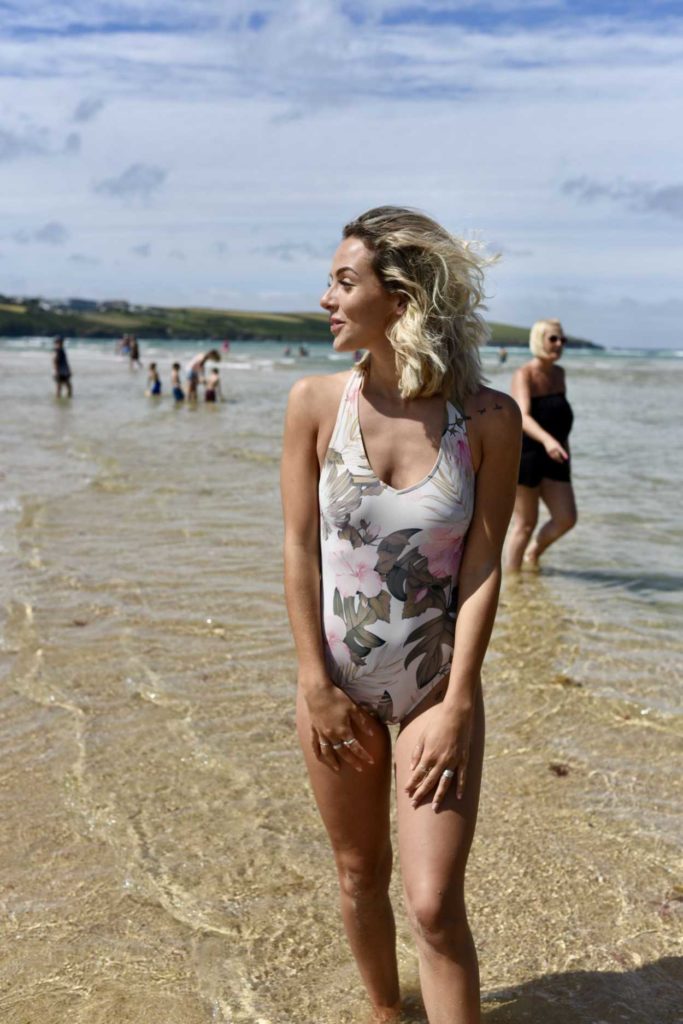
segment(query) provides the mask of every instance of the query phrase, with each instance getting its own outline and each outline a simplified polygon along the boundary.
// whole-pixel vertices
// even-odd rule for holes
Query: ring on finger
[[[420,773],[424,776],[428,775],[431,770],[431,767],[423,765],[420,765],[419,767]]]
[[[340,740],[340,742],[332,744],[332,749],[336,750],[339,749],[344,746],[344,742]]]
[[[319,741],[319,747],[322,749],[328,748],[330,747],[330,743],[326,741]]]
[[[343,741],[343,745],[348,747],[359,741],[354,737]]]
[[[442,778],[450,779],[454,778],[455,774],[453,770],[447,768],[443,770],[441,774]]]

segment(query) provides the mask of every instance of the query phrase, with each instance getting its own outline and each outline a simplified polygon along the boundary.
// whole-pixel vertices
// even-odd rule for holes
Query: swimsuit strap
[[[362,381],[362,374],[355,370],[352,370],[341,397],[334,427],[328,447],[341,452],[352,432],[352,426],[357,417],[357,397]]]

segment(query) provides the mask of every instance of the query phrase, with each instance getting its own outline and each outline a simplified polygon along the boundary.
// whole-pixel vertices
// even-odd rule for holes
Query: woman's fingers
[[[467,770],[467,761],[463,760],[455,769],[447,765],[443,767],[435,765],[425,772],[411,796],[412,807],[417,807],[432,791],[436,790],[432,799],[432,805],[434,810],[438,809],[452,784],[456,783],[456,799],[462,799],[465,787]]]
[[[465,788],[468,764],[466,759],[460,766],[457,775],[456,796],[459,800],[463,798]]]
[[[374,765],[374,759],[349,729],[344,737],[337,737],[317,735],[316,740],[320,760],[339,771],[341,763],[345,762],[358,771],[362,771],[363,764]]]
[[[415,746],[411,755],[410,766],[411,771],[414,771],[419,763],[422,756],[424,746],[424,742],[422,737],[419,738]]]
[[[432,799],[432,807],[434,811],[438,810],[453,781],[454,774],[451,769],[447,769],[442,772],[437,785],[436,790]]]

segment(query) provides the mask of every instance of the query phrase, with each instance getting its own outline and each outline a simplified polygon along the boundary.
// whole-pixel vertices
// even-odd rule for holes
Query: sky
[[[451,231],[501,255],[488,274],[488,317],[525,325],[541,317],[560,317],[566,331],[612,347],[683,347],[683,262],[680,243],[683,213],[683,0],[471,0],[400,2],[385,0],[128,0],[0,0],[0,294],[128,300],[134,303],[280,311],[316,310],[343,224],[373,205],[396,204],[423,209]]]

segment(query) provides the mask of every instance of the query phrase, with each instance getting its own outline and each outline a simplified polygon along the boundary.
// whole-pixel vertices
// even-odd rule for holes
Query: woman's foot
[[[523,557],[523,564],[524,568],[534,571],[538,571],[540,554],[537,545],[533,541],[527,549]]]
[[[368,1024],[398,1024],[401,1017],[401,1005],[398,1003],[391,1007],[374,1007],[371,1012],[368,1022]]]

